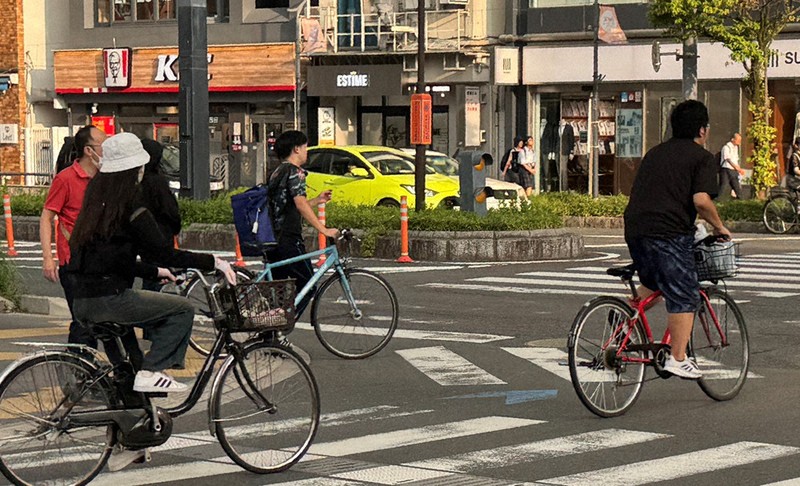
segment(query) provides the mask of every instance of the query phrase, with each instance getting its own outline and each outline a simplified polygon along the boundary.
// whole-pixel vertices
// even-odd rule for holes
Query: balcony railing
[[[402,12],[359,14],[337,14],[336,7],[322,7],[314,9],[308,19],[319,21],[320,34],[325,38],[325,49],[314,49],[306,52],[313,53],[333,53],[358,51],[362,52],[373,51],[406,52],[416,51],[418,40],[418,17],[416,12]],[[469,37],[467,19],[469,14],[464,10],[439,10],[426,12],[425,45],[427,51],[460,51]]]

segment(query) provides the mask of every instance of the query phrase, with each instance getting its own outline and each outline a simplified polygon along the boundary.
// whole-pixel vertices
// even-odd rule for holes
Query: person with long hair
[[[195,309],[187,299],[174,295],[131,289],[135,277],[176,280],[169,270],[144,263],[137,263],[137,255],[144,261],[156,261],[169,266],[221,271],[230,284],[237,280],[230,264],[212,255],[177,250],[161,232],[152,213],[138,203],[137,194],[149,156],[136,136],[130,133],[121,133],[107,139],[103,144],[99,172],[88,186],[82,209],[70,239],[71,256],[70,277],[74,282],[75,299],[74,308],[75,317],[81,322],[114,322],[124,326],[145,328],[152,343],[135,377],[133,390],[139,392],[175,392],[187,390],[187,386],[177,382],[163,372],[168,369],[183,369]]]

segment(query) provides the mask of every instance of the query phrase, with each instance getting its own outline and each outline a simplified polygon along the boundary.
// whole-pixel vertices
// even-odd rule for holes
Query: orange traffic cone
[[[236,236],[236,246],[235,250],[236,260],[234,264],[234,266],[241,267],[245,267],[246,265],[241,252],[238,234],[234,236]]]
[[[326,224],[326,203],[318,203],[318,219],[323,226],[327,225]],[[319,249],[322,250],[327,246],[327,240],[325,235],[319,232],[318,241]],[[323,253],[319,258],[316,265],[319,267],[323,265],[326,261],[326,257]]]
[[[14,246],[14,242],[13,225],[11,211],[11,202],[9,193],[3,196],[4,204],[4,211],[8,246],[7,256],[17,256],[18,254]]]
[[[409,255],[408,221],[408,213],[407,196],[401,196],[401,207],[400,211],[401,231],[401,256],[395,261],[399,263],[410,263],[414,262]]]

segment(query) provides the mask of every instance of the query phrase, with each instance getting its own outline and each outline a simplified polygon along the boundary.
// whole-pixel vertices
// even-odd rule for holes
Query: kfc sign
[[[177,82],[179,79],[179,74],[177,65],[178,55],[171,54],[169,55],[159,55],[157,59],[157,64],[156,73],[154,77],[154,81],[159,82]],[[214,55],[209,53],[207,56],[207,63],[210,65],[213,61]],[[212,76],[209,72],[208,76],[208,80],[212,80]]]
[[[131,84],[131,74],[132,52],[132,48],[105,48],[103,52],[104,72],[105,86],[109,88],[128,88]]]

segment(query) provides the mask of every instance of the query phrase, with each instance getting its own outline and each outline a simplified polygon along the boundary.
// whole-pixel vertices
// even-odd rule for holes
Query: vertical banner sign
[[[111,88],[129,88],[131,83],[132,48],[107,48],[103,50],[104,76],[105,86]]]
[[[467,87],[465,90],[465,128],[466,130],[464,142],[465,146],[478,146],[481,144],[480,135],[480,89],[477,87]]]
[[[619,23],[614,6],[600,6],[600,19],[598,29],[598,38],[602,41],[609,44],[622,44],[627,42],[626,36]]]
[[[430,145],[432,142],[432,97],[428,94],[414,94],[411,98],[411,126],[410,141],[412,145]]]
[[[95,127],[104,132],[107,136],[111,136],[116,134],[115,120],[114,116],[92,116],[91,120],[91,124]]]
[[[319,145],[324,146],[335,146],[335,107],[318,107],[318,123]]]

